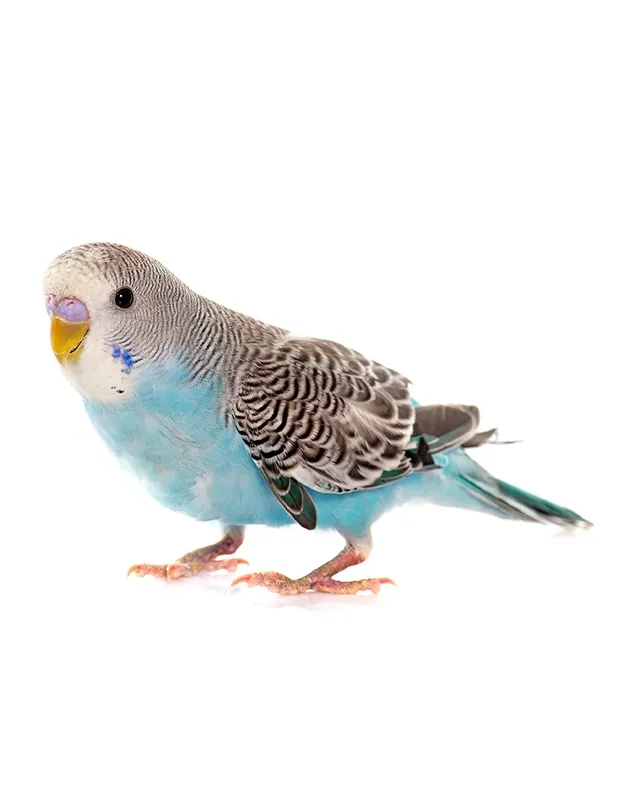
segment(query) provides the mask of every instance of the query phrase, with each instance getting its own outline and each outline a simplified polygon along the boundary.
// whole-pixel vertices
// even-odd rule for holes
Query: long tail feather
[[[502,440],[498,438],[498,430],[495,428],[481,432],[477,432],[472,438],[464,442],[462,446],[465,449],[480,447],[487,444],[492,445],[507,445],[520,443],[521,440]]]
[[[560,506],[516,487],[503,481],[493,478],[486,473],[485,477],[479,474],[458,474],[458,479],[470,494],[488,505],[501,511],[514,518],[538,522],[547,522],[566,527],[589,528],[592,524],[571,510]]]

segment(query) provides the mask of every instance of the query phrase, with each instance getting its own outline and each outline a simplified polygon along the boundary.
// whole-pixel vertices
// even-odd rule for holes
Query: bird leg
[[[390,578],[366,579],[347,581],[335,580],[333,576],[351,566],[357,565],[366,560],[372,548],[371,536],[349,540],[343,550],[332,559],[303,577],[295,580],[275,572],[254,573],[240,576],[233,581],[232,587],[244,583],[251,587],[264,586],[273,592],[285,595],[295,595],[311,591],[335,594],[355,594],[361,591],[370,591],[377,594],[382,584],[395,584]]]
[[[233,571],[241,564],[249,564],[245,560],[237,558],[231,559],[219,559],[218,556],[233,554],[242,544],[244,536],[244,526],[227,526],[223,538],[217,543],[198,549],[187,554],[172,563],[164,565],[138,564],[131,567],[126,575],[134,574],[140,577],[151,575],[169,580],[193,576],[201,572],[213,572],[219,570]]]

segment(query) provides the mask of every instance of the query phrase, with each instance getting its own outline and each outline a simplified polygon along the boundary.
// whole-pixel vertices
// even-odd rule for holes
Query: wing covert
[[[350,491],[374,486],[385,472],[394,471],[401,477],[413,468],[405,452],[413,431],[415,410],[411,402],[407,378],[345,347],[328,341],[287,337],[265,351],[257,354],[253,367],[241,383],[233,408],[235,423],[253,459],[269,479],[290,476],[306,486],[324,492]]]

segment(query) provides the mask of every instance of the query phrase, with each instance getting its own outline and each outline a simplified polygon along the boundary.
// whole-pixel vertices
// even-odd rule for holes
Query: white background
[[[625,798],[626,791],[626,557],[623,357],[626,183],[625,26],[620,2],[320,2],[310,3],[6,3],[1,26],[2,137],[3,413],[1,744],[3,794],[8,798],[246,797]],[[154,255],[195,289],[225,304],[302,333],[338,339],[411,376],[418,400],[477,403],[485,421],[525,444],[482,450],[480,460],[501,477],[573,508],[597,523],[593,530],[566,537],[549,528],[431,507],[400,509],[377,525],[373,556],[354,575],[394,577],[399,588],[384,587],[379,597],[280,599],[259,589],[226,593],[227,577],[205,577],[174,585],[124,577],[130,563],[167,561],[217,538],[217,530],[161,509],[107,453],[50,353],[40,278],[54,255],[74,245],[99,239],[120,242]],[[290,530],[251,529],[241,552],[255,568],[302,574],[339,550],[339,536]]]

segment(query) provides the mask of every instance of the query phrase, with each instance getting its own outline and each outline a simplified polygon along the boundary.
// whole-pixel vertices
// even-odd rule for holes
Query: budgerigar
[[[496,479],[469,457],[467,449],[489,441],[494,431],[478,432],[479,413],[473,405],[419,405],[411,398],[408,379],[349,348],[331,341],[299,337],[221,306],[196,294],[154,259],[121,245],[99,243],[78,246],[57,257],[45,273],[44,290],[51,323],[51,346],[68,379],[81,394],[90,419],[107,444],[145,483],[150,492],[164,505],[201,520],[220,520],[223,539],[166,565],[137,564],[128,571],[173,579],[220,569],[235,570],[243,561],[232,557],[242,542],[246,524],[281,526],[295,522],[308,529],[335,529],[345,538],[345,547],[331,560],[298,580],[273,572],[246,574],[234,580],[285,594],[313,591],[336,593],[377,592],[387,578],[337,581],[337,573],[366,559],[372,547],[371,526],[389,509],[418,500],[518,519],[576,527],[590,525],[577,514]]]

